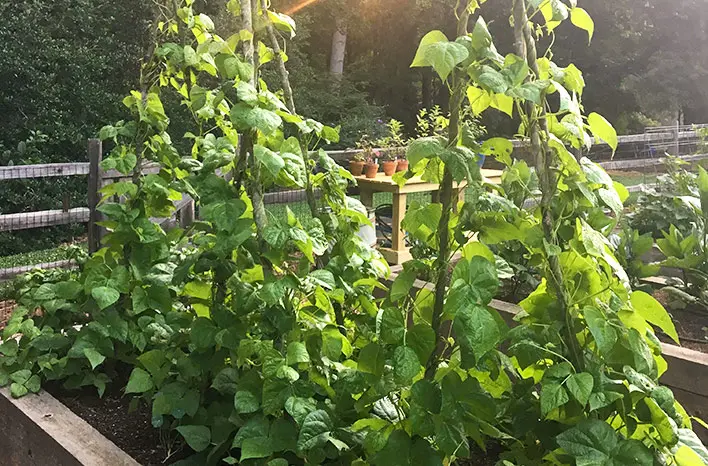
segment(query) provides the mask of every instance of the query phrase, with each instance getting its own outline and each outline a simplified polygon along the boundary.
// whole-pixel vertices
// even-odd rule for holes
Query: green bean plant
[[[652,326],[658,327],[678,342],[673,323],[664,308],[648,294],[633,290],[608,238],[620,218],[627,192],[589,159],[576,159],[568,149],[590,148],[594,138],[616,148],[618,139],[612,126],[596,112],[584,117],[581,99],[585,84],[581,70],[571,64],[563,68],[552,61],[552,47],[539,55],[536,40],[541,35],[555,39],[554,30],[567,19],[593,37],[595,23],[576,2],[513,0],[510,13],[516,53],[500,55],[481,15],[470,34],[467,29],[470,15],[485,2],[457,1],[458,37],[450,41],[440,30],[423,37],[413,66],[431,66],[449,87],[451,115],[447,138],[436,136],[419,139],[410,145],[411,173],[441,184],[441,202],[413,210],[406,219],[409,235],[427,240],[436,250],[434,292],[424,288],[410,298],[407,291],[414,283],[416,263],[408,263],[391,288],[390,301],[403,300],[402,310],[391,311],[406,330],[422,325],[436,334],[436,345],[427,362],[425,377],[413,384],[408,403],[411,422],[396,439],[396,451],[432,436],[438,448],[448,457],[465,457],[471,452],[467,439],[473,439],[484,449],[484,437],[493,437],[508,449],[502,456],[504,464],[704,464],[708,455],[691,428],[692,420],[658,379],[667,368]],[[540,192],[534,207],[526,208],[511,201],[491,214],[477,211],[478,202],[465,203],[455,214],[455,187],[462,182],[478,192],[479,180],[472,168],[473,150],[493,156],[507,167],[506,176],[514,169],[512,142],[493,138],[477,148],[466,136],[458,118],[464,104],[478,115],[491,107],[522,119],[519,133],[531,149]],[[489,304],[498,284],[494,257],[487,245],[519,241],[543,278],[537,289],[519,303],[523,310],[510,330]],[[450,273],[450,265],[459,250],[462,256]]]
[[[387,289],[379,281],[390,271],[379,255],[356,235],[368,218],[360,203],[346,194],[354,179],[318,148],[323,141],[337,141],[337,130],[296,114],[282,45],[297,32],[292,19],[274,10],[266,0],[229,0],[227,6],[239,31],[224,40],[208,17],[195,11],[193,0],[161,3],[154,51],[143,64],[141,85],[123,100],[132,118],[103,128],[101,134],[113,147],[102,168],[118,170],[129,180],[105,186],[101,210],[108,233],[99,252],[79,260],[78,270],[32,275],[17,290],[19,307],[4,330],[0,353],[0,383],[18,397],[38,390],[48,380],[70,389],[94,385],[100,393],[120,391],[151,411],[152,425],[165,431],[174,447],[164,461],[185,465],[247,464],[278,466],[292,464],[444,465],[479,454],[491,441],[503,447],[500,464],[702,464],[708,453],[690,429],[692,420],[657,379],[666,367],[651,325],[676,336],[665,310],[648,295],[632,292],[607,240],[621,212],[622,192],[596,164],[573,158],[566,147],[590,144],[590,133],[616,146],[613,128],[597,114],[581,115],[582,74],[572,64],[563,69],[535,53],[534,32],[549,34],[565,16],[592,33],[590,17],[573,2],[515,0],[512,14],[518,49],[516,54],[500,55],[481,16],[468,28],[480,5],[476,0],[459,0],[457,37],[451,41],[439,30],[424,36],[413,66],[431,66],[451,90],[448,135],[432,134],[409,145],[410,172],[397,176],[401,184],[415,175],[441,184],[440,202],[413,208],[405,221],[411,235],[434,251],[433,261],[411,261]],[[460,117],[466,113],[482,114],[489,106],[522,118],[520,132],[532,147],[541,198],[536,209],[522,204],[531,176],[504,185],[494,194],[503,211],[478,214],[474,203],[455,202],[463,185],[481,197],[491,188],[480,177],[477,154],[486,154],[514,168],[511,143],[500,138],[481,142]],[[498,290],[500,273],[489,245],[516,240],[540,273],[542,284],[520,303],[525,311],[513,329],[489,305]],[[189,154],[177,151],[161,99],[175,91],[194,121]],[[304,189],[310,209],[309,218],[270,215],[265,208],[265,193],[272,188]],[[188,228],[165,231],[150,219],[170,216],[185,195],[195,200],[199,219]],[[281,89],[269,89],[259,74],[270,65],[280,77]],[[419,267],[427,267],[435,286],[414,291]],[[143,174],[146,162],[159,169]],[[532,28],[529,18],[546,20]]]

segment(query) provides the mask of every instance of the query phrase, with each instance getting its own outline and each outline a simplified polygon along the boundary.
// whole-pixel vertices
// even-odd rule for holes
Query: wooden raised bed
[[[19,399],[12,399],[7,389],[0,389],[0,464],[11,466],[140,466],[137,462],[47,392],[42,391],[37,395],[29,395]]]

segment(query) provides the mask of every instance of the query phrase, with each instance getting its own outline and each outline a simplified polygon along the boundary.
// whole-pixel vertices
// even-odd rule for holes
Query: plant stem
[[[445,166],[443,178],[440,189],[440,198],[442,205],[442,214],[438,226],[439,249],[435,265],[437,276],[434,305],[432,319],[432,327],[436,334],[436,349],[429,358],[426,370],[426,378],[430,379],[434,377],[438,359],[445,349],[446,328],[442,324],[445,299],[450,277],[448,266],[450,251],[450,241],[449,226],[453,201],[453,177],[449,167]],[[461,109],[464,98],[464,79],[461,72],[455,69],[452,76],[452,86],[453,92],[450,99],[450,121],[448,129],[448,145],[455,148],[458,144],[460,129],[460,117]],[[464,0],[462,4],[463,8],[458,21],[457,36],[460,37],[468,35],[469,7],[470,0]]]
[[[526,102],[525,109],[528,120],[527,124],[542,196],[540,204],[544,236],[548,244],[558,246],[558,241],[554,227],[555,223],[552,208],[552,201],[557,188],[557,180],[552,170],[553,154],[549,149],[547,142],[549,134],[545,110],[546,100],[544,95],[540,106],[536,106],[531,102]],[[582,355],[573,327],[573,319],[569,304],[568,293],[564,283],[562,270],[558,256],[554,255],[547,255],[549,270],[549,282],[559,304],[565,315],[566,344],[569,348],[574,366],[580,370],[584,367]],[[513,9],[515,44],[519,56],[526,60],[530,69],[535,76],[539,76],[536,45],[529,23],[525,0],[514,0]]]
[[[260,0],[263,15],[270,44],[274,52],[275,58],[281,81],[286,106],[292,114],[296,114],[296,110],[292,88],[289,78],[289,74],[282,56],[282,52],[275,29],[267,13],[267,0]],[[307,170],[306,189],[306,198],[313,217],[318,218],[319,214],[317,207],[316,200],[311,182],[310,175],[311,163],[309,155],[309,150],[304,141],[302,133],[298,130],[298,138],[304,162]]]

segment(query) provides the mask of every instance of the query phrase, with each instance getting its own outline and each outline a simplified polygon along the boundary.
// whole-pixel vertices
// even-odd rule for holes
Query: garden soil
[[[151,408],[143,403],[136,409],[131,411],[130,406],[131,396],[123,396],[118,392],[106,392],[103,398],[99,398],[94,387],[76,391],[67,391],[58,386],[48,385],[45,389],[77,415],[83,419],[107,438],[132,457],[143,466],[163,466],[177,461],[185,457],[188,449],[180,449],[180,442],[173,442],[177,450],[171,457],[167,447],[168,436],[151,425]]]

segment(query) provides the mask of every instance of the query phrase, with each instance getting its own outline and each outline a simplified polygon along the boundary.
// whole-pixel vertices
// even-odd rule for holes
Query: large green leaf
[[[333,423],[328,413],[323,410],[317,410],[308,414],[304,419],[302,423],[297,443],[297,450],[305,452],[314,448],[323,447],[329,440],[330,434],[334,427]]]
[[[497,321],[486,307],[474,304],[469,304],[457,310],[454,322],[454,329],[456,338],[464,349],[471,351],[477,361],[488,352],[496,347],[501,338],[501,333]]]
[[[448,41],[446,36],[439,31],[433,31],[425,36],[422,41],[413,63],[411,67],[419,67],[432,66],[444,82],[448,77],[454,68],[468,58],[469,53],[467,49],[464,45],[454,42]]]
[[[427,137],[418,139],[410,143],[407,150],[406,157],[410,164],[411,168],[415,167],[422,160],[439,156],[445,148],[444,145],[438,137]]]
[[[231,110],[230,117],[235,126],[238,130],[245,131],[253,129],[257,129],[267,136],[272,134],[282,125],[282,119],[276,112],[259,107],[253,107],[244,103],[238,103]]]
[[[116,289],[105,286],[94,288],[91,290],[91,294],[101,310],[105,309],[116,303],[120,297],[120,293]]]
[[[609,353],[616,342],[618,338],[617,331],[599,310],[592,307],[585,307],[582,311],[585,317],[586,322],[595,341],[600,351],[604,354]]]
[[[625,466],[629,465],[646,466],[653,466],[653,455],[642,443],[636,440],[626,440],[619,438],[612,427],[603,421],[595,420],[586,420],[577,426],[562,433],[557,438],[558,444],[570,455],[575,458],[575,465],[580,466]]]
[[[588,117],[588,124],[592,133],[596,138],[600,139],[606,143],[615,151],[616,151],[618,144],[618,139],[616,131],[612,125],[602,116],[593,112]]]
[[[135,393],[143,393],[151,390],[154,386],[152,379],[149,373],[144,370],[140,368],[136,367],[132,371],[127,385],[125,391],[126,394]]]
[[[496,266],[480,256],[474,256],[471,260],[461,259],[453,272],[451,289],[445,305],[445,312],[453,317],[458,310],[468,305],[477,304],[485,305],[489,303],[496,293],[499,285],[499,281],[496,274]]]
[[[634,310],[640,314],[643,318],[652,324],[657,326],[673,339],[678,344],[680,344],[678,335],[671,317],[665,309],[653,296],[641,291],[634,291],[630,296],[630,301]]]
[[[404,270],[395,279],[391,287],[389,298],[393,303],[405,297],[410,295],[411,290],[416,279],[416,274],[414,270]]]
[[[574,7],[576,8],[572,8],[570,13],[571,21],[575,26],[588,32],[589,40],[591,40],[593,36],[595,27],[594,22],[591,16],[584,9],[579,7]]]
[[[208,426],[194,425],[184,425],[176,428],[176,429],[183,437],[187,443],[194,451],[199,452],[204,450],[211,444],[211,432]]]
[[[405,346],[400,346],[394,351],[393,360],[393,364],[394,378],[399,385],[409,385],[413,379],[421,370],[421,364],[416,353],[412,348]]]
[[[560,407],[567,403],[570,399],[567,392],[560,383],[554,382],[548,382],[543,385],[541,393],[541,411],[544,416],[546,415],[556,408]]]
[[[492,156],[505,165],[509,167],[512,163],[511,155],[513,151],[513,143],[505,138],[493,138],[484,142],[479,152],[487,156]]]
[[[419,360],[422,365],[426,364],[435,346],[436,336],[435,332],[429,324],[425,323],[420,323],[413,326],[406,334],[406,345],[412,349],[418,356]]]
[[[273,178],[276,178],[285,166],[285,162],[281,155],[261,145],[254,145],[254,154],[256,159],[263,165]]]
[[[588,402],[594,386],[594,380],[591,374],[584,372],[571,375],[566,382],[566,388],[575,399],[584,407]]]

